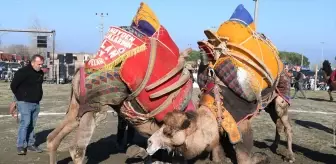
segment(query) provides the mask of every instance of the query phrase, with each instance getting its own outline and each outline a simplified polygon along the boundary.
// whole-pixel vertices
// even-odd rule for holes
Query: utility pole
[[[55,41],[56,35],[56,31],[54,30],[52,30],[53,44],[52,42],[53,46],[51,47],[53,47],[52,51],[52,55],[53,71],[53,80],[56,80],[56,84],[59,84],[59,81],[57,77],[58,77],[57,74],[55,63],[55,45],[56,45]]]
[[[322,68],[322,64],[324,60],[324,43],[326,42],[321,42],[321,46],[322,44],[321,49],[321,66]]]
[[[258,4],[259,0],[253,0],[255,3],[254,16],[254,20],[256,29],[257,29],[257,25],[258,11]]]
[[[94,13],[98,16],[99,15],[101,17],[101,21],[99,29],[101,33],[101,42],[103,42],[104,36],[104,17],[109,15],[107,14],[109,13],[99,13],[101,14],[98,13]]]

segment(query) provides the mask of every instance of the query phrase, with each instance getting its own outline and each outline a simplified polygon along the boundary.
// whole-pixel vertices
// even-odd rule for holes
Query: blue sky
[[[42,27],[56,30],[57,51],[66,52],[96,52],[100,43],[100,34],[97,28],[100,22],[100,17],[95,15],[96,11],[110,14],[105,19],[105,32],[108,26],[115,25],[129,25],[141,1],[139,0],[99,0],[0,0],[1,4],[0,16],[0,28],[26,29],[32,26],[36,19]],[[336,54],[336,45],[335,41],[336,35],[336,0],[259,0],[258,32],[262,32],[272,40],[279,50],[293,51],[302,53],[309,57],[311,62],[314,63],[321,61],[321,41],[325,42],[324,47],[324,57],[333,61]],[[152,8],[157,15],[160,21],[167,29],[172,37],[181,49],[188,47],[190,43],[193,48],[197,48],[196,43],[197,41],[205,38],[203,30],[214,26],[218,27],[223,22],[229,18],[237,5],[243,4],[252,15],[254,11],[254,2],[250,0],[157,0],[143,0]],[[29,43],[29,35],[20,33],[6,33],[1,36],[2,44],[23,43]]]

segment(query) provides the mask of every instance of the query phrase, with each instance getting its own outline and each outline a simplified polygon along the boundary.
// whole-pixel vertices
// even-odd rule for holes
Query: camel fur
[[[154,154],[157,150],[162,149],[166,149],[169,151],[175,151],[181,153],[186,160],[190,160],[204,152],[204,151],[212,153],[212,160],[215,162],[220,162],[223,157],[224,159],[224,152],[221,146],[220,141],[220,135],[217,126],[216,118],[212,114],[207,108],[201,107],[195,112],[186,112],[186,113],[175,111],[168,114],[166,116],[164,119],[164,125],[157,131],[148,139],[148,144],[147,151],[150,155]]]

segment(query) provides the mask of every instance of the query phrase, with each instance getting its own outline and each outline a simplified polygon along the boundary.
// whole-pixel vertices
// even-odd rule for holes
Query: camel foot
[[[145,159],[149,156],[148,155],[147,151],[143,148],[136,145],[132,145],[129,147],[128,148],[126,152],[126,156],[129,158],[138,158]]]
[[[290,163],[294,163],[295,161],[295,159],[294,154],[290,154],[288,158],[285,160]]]
[[[278,149],[278,145],[276,144],[272,144],[270,147],[271,151],[275,154],[281,155],[284,156],[286,162],[293,163],[295,162],[295,157],[293,156],[296,156],[292,153],[288,152],[286,154],[285,150],[282,151]]]
[[[257,152],[253,154],[252,159],[252,164],[269,164],[270,162],[269,156],[266,154],[261,152]]]
[[[75,164],[80,164],[84,163],[84,158],[85,150],[84,148],[80,148],[76,146],[73,146],[69,148],[69,151],[74,163]]]

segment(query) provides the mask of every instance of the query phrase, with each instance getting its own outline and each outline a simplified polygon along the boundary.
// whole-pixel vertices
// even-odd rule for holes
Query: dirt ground
[[[336,102],[328,102],[328,96],[326,91],[306,91],[308,100],[300,99],[294,99],[290,108],[290,116],[294,134],[293,137],[293,147],[296,157],[296,163],[308,164],[313,163],[336,163],[336,148],[333,144],[333,132],[332,128],[336,121]],[[8,116],[8,105],[12,98],[12,95],[9,89],[9,83],[4,83],[0,82],[0,164],[43,164],[48,163],[48,155],[47,151],[39,154],[28,152],[27,156],[20,156],[16,155],[16,143],[17,125],[16,120]],[[62,85],[46,84],[44,87],[44,96],[41,105],[41,113],[57,113],[53,115],[41,115],[38,119],[35,131],[38,145],[45,150],[46,146],[45,140],[47,136],[63,117],[68,104],[70,85]],[[115,147],[117,119],[110,112],[108,116],[96,129],[87,151],[87,163],[112,163],[114,164],[125,163],[127,159],[125,153],[118,153]],[[253,122],[254,134],[254,152],[263,152],[270,156],[271,163],[278,164],[285,163],[282,158],[281,153],[278,155],[272,152],[269,148],[275,136],[275,126],[266,112],[262,112]],[[73,133],[70,136],[65,138],[58,151],[58,163],[72,163],[67,149]],[[281,135],[280,150],[286,150],[285,134]],[[200,161],[196,163],[206,163],[206,161]],[[195,89],[196,93],[199,89]]]

